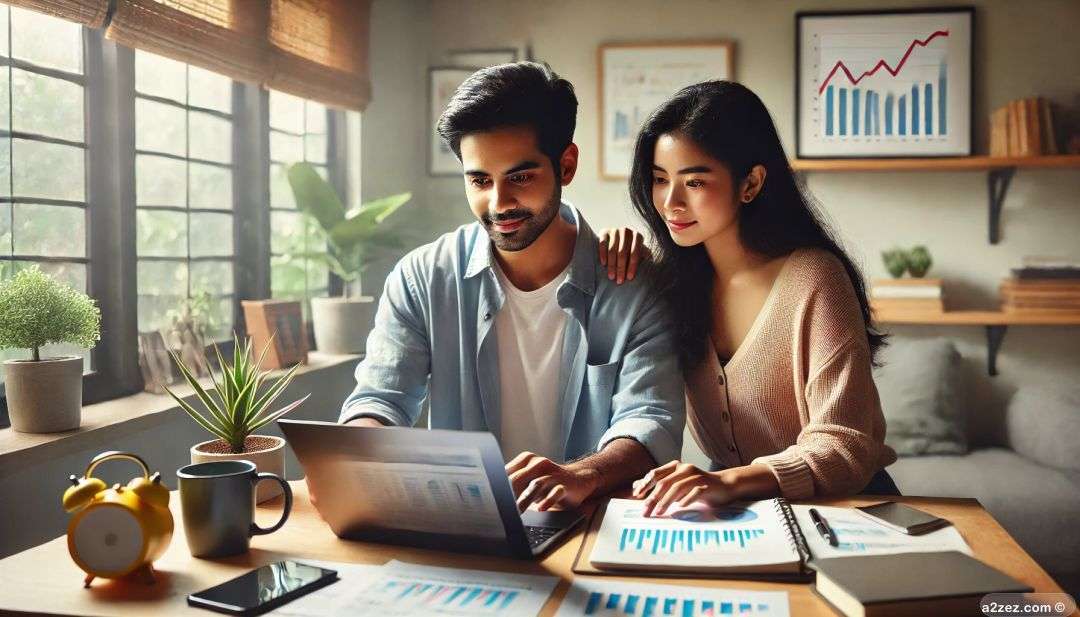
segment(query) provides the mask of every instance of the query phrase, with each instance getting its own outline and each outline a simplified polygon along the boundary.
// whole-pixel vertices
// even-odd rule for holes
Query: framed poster
[[[484,68],[497,65],[515,62],[519,60],[519,53],[517,48],[508,47],[508,48],[474,49],[457,49],[448,51],[447,56],[449,64],[457,66]]]
[[[796,155],[801,158],[837,158],[962,156],[971,155],[972,131],[972,70],[974,9],[970,7],[860,12],[805,12],[796,14]]]
[[[460,161],[438,135],[435,129],[439,119],[456,90],[477,69],[469,67],[431,67],[429,71],[429,143],[428,168],[430,176],[445,176],[460,175],[462,171]]]
[[[710,79],[733,79],[734,44],[726,41],[682,42],[639,44],[604,44],[598,49],[600,140],[600,177],[607,180],[625,179],[629,173],[638,130],[654,109],[683,87]]]

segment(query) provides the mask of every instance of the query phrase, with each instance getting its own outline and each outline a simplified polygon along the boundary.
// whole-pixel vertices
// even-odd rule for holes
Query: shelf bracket
[[[997,376],[998,374],[996,362],[998,354],[1008,327],[1004,325],[985,325],[987,342],[987,360],[988,374],[991,376]]]
[[[1005,197],[1010,183],[1016,171],[1016,167],[1007,167],[988,170],[989,209],[989,240],[991,244],[997,244],[1000,239],[1000,218]]]

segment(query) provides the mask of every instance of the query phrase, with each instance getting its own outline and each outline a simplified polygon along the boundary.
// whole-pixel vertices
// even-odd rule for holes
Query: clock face
[[[124,572],[132,568],[140,557],[144,543],[143,530],[131,512],[118,505],[103,504],[92,508],[82,516],[74,532],[74,548],[82,562],[93,572],[103,574]]]

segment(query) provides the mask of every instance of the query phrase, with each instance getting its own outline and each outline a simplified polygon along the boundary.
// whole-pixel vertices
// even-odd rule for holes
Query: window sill
[[[6,473],[16,466],[21,467],[46,460],[54,455],[68,450],[74,445],[90,448],[109,449],[109,444],[120,437],[150,428],[173,418],[173,414],[184,413],[169,395],[142,392],[136,394],[89,405],[83,406],[81,426],[77,430],[59,433],[37,434],[16,432],[12,427],[0,429],[0,468]],[[345,364],[353,364],[360,359],[360,355],[333,355],[313,351],[309,353],[308,362],[297,370],[296,378],[303,381],[303,376]],[[184,383],[173,390],[186,398],[194,395],[194,391]],[[200,382],[210,388],[209,380],[205,379]],[[275,371],[271,375],[279,375],[284,371]]]

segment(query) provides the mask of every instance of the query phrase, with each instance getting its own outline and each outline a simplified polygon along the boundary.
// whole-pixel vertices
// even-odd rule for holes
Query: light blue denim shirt
[[[343,404],[340,422],[367,415],[397,426],[412,426],[418,421],[425,396],[430,399],[430,428],[487,431],[500,436],[500,386],[494,318],[506,298],[493,269],[493,247],[486,230],[473,222],[407,254],[388,276],[367,345],[367,354],[355,371],[357,386]],[[646,447],[658,465],[679,457],[685,418],[684,385],[676,356],[671,322],[643,270],[633,280],[618,286],[607,278],[606,268],[599,263],[597,238],[576,208],[564,203],[559,214],[577,226],[577,238],[567,277],[556,289],[557,303],[570,315],[565,332],[557,412],[561,421],[565,460],[572,460],[603,448],[610,440],[630,437]]]

